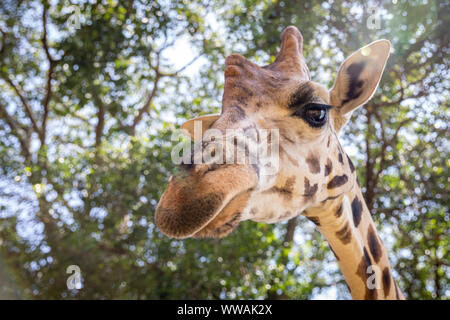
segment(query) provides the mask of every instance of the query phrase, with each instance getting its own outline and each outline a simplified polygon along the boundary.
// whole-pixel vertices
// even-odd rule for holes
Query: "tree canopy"
[[[391,41],[393,49],[379,87],[372,100],[357,111],[340,136],[346,150],[354,161],[367,203],[389,252],[395,278],[408,299],[445,299],[450,296],[448,251],[449,245],[449,111],[448,106],[449,6],[447,1],[298,1],[294,0],[194,1],[95,0],[91,1],[6,1],[0,2],[0,298],[74,299],[198,299],[277,298],[304,299],[326,297],[351,298],[330,249],[312,223],[303,217],[272,225],[246,221],[227,238],[203,240],[172,240],[162,235],[154,226],[153,217],[156,205],[174,167],[170,157],[172,131],[189,117],[219,111],[223,86],[224,58],[235,51],[260,64],[272,62],[279,46],[281,30],[290,25],[298,26],[304,37],[304,53],[313,79],[331,87],[340,64],[348,54],[381,37]],[[68,289],[66,268],[71,265],[79,266],[82,276],[82,289]]]

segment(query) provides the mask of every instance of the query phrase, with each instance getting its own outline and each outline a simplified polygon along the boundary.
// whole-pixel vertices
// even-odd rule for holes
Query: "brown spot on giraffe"
[[[347,154],[347,158],[351,172],[353,173],[355,170],[355,168],[352,161],[348,155]]]
[[[303,195],[304,197],[308,198],[312,198],[316,193],[318,189],[318,185],[317,183],[312,186],[310,186],[310,184],[309,179],[305,177],[304,179],[305,191]]]
[[[383,269],[382,276],[383,288],[385,297],[387,297],[389,294],[391,286],[391,275],[388,267],[386,267]]]
[[[311,154],[310,154],[306,160],[307,163],[310,171],[311,173],[316,174],[320,173],[320,165],[319,161],[317,157]]]
[[[325,165],[324,175],[327,176],[331,173],[332,169],[332,163],[330,159],[328,157],[327,162]]]
[[[370,251],[374,260],[378,263],[380,260],[382,253],[381,247],[377,236],[375,231],[372,225],[370,225],[368,231],[368,239],[367,239],[369,246]]]
[[[348,222],[345,223],[345,224],[340,230],[336,231],[336,237],[344,244],[349,244],[352,238],[352,230]]]
[[[351,206],[352,210],[352,214],[355,227],[357,228],[361,221],[362,211],[362,204],[360,200],[359,200],[357,196],[356,195],[354,199],[352,202]]]
[[[327,187],[329,189],[331,189],[339,187],[345,184],[348,180],[348,176],[345,174],[344,174],[340,176],[335,176],[328,182]]]
[[[288,178],[285,183],[284,188],[284,189],[288,190],[292,192],[293,191],[296,180],[296,177],[294,176],[292,176]]]
[[[335,213],[336,218],[338,218],[342,215],[343,211],[343,207],[342,202],[338,207]]]
[[[340,163],[343,164],[344,163],[343,160],[343,156],[341,152],[339,152],[338,158]]]

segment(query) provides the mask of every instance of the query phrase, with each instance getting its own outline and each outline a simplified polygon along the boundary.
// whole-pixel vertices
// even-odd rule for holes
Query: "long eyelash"
[[[319,109],[329,110],[334,107],[329,105],[317,103],[308,103],[303,107],[299,109],[298,109],[291,115],[299,117],[303,117],[306,111],[306,110],[317,109],[321,110]]]
[[[317,103],[309,103],[303,108],[312,109],[323,109],[328,110],[332,108],[334,108],[330,105]]]

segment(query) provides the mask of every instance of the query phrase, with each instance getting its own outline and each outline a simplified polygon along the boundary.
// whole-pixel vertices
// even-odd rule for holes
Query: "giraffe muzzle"
[[[257,176],[252,167],[242,165],[226,166],[206,175],[200,176],[193,171],[190,175],[183,177],[172,176],[166,191],[161,198],[155,213],[155,224],[163,234],[175,238],[186,238],[191,236],[200,237],[222,236],[230,232],[239,222],[238,216],[245,205],[250,192],[257,184]],[[222,183],[217,184],[218,180]]]

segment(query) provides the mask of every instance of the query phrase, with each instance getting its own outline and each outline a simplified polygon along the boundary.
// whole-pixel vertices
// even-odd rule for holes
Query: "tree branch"
[[[144,113],[148,113],[149,109],[150,106],[153,100],[157,93],[158,87],[158,83],[162,75],[161,74],[159,70],[160,62],[160,56],[158,52],[157,55],[157,63],[155,67],[154,68],[155,74],[155,78],[153,84],[153,88],[148,97],[145,103],[138,112],[138,114],[134,119],[132,124],[130,128],[131,130],[131,134],[134,135],[135,133],[135,129],[137,125],[141,120],[144,114]]]
[[[391,140],[391,144],[394,144],[398,136],[400,129],[406,125],[406,124],[415,120],[416,119],[408,118],[403,120],[402,120],[399,125],[396,129]]]
[[[8,125],[10,128],[12,134],[18,139],[21,146],[21,150],[23,155],[27,161],[30,160],[31,156],[29,149],[28,143],[20,133],[18,129],[19,124],[17,124],[15,120],[10,116],[3,105],[0,105],[0,117],[5,120],[5,121]]]
[[[141,121],[144,114],[149,112],[150,106],[157,93],[159,80],[163,77],[172,77],[176,76],[187,68],[200,58],[204,54],[202,53],[195,57],[185,65],[176,71],[171,73],[167,73],[160,71],[160,55],[164,49],[161,49],[156,53],[157,57],[156,67],[151,65],[155,72],[155,78],[153,82],[153,88],[149,94],[145,103],[139,110],[137,115],[134,119],[132,124],[130,127],[132,136],[134,135],[137,124]]]
[[[13,89],[21,101],[26,113],[30,120],[32,124],[34,130],[39,136],[42,141],[42,133],[38,125],[35,117],[31,107],[24,97],[24,95],[19,86],[15,85],[13,81],[7,76],[6,76],[5,80]]]
[[[6,40],[7,36],[6,32],[4,32],[1,28],[0,31],[1,35],[2,33],[2,38],[0,52],[0,56],[4,53],[6,46]]]
[[[287,225],[286,232],[284,240],[284,242],[290,243],[293,241],[296,227],[297,225],[297,217],[294,217],[289,220]]]
[[[98,121],[96,127],[95,145],[96,149],[101,143],[101,140],[104,126],[105,108],[103,105],[100,105],[98,111],[97,115]]]
[[[200,58],[203,54],[203,52],[195,57],[185,65],[176,71],[171,73],[168,73],[160,72],[161,76],[167,76],[171,77],[176,76],[187,68]]]
[[[41,141],[42,145],[45,144],[46,130],[46,124],[48,116],[49,110],[49,102],[51,98],[52,92],[52,88],[51,84],[55,62],[50,53],[47,40],[47,7],[48,6],[44,5],[42,14],[43,34],[41,41],[49,64],[49,68],[47,74],[46,94],[45,95],[42,102],[43,108],[43,113],[41,129],[42,131],[41,137]]]

